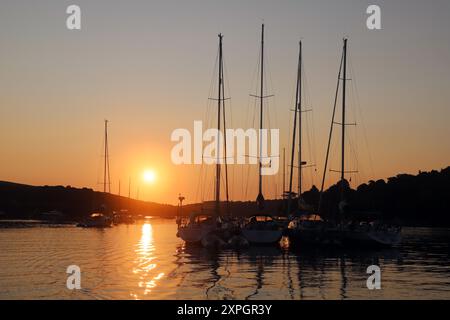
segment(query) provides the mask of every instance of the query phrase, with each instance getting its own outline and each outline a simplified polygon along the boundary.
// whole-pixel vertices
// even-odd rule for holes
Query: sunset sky
[[[209,105],[209,116],[214,116],[214,105],[208,102],[218,43],[217,33],[223,33],[225,63],[230,127],[249,128],[255,104],[248,94],[255,93],[255,72],[258,56],[261,22],[266,23],[267,93],[276,94],[267,104],[271,128],[280,128],[282,147],[289,148],[289,143],[297,64],[298,40],[302,39],[304,64],[307,81],[306,106],[314,111],[307,116],[314,129],[314,157],[305,151],[308,161],[317,165],[314,181],[308,175],[303,184],[308,190],[312,182],[319,184],[322,172],[343,38],[348,36],[350,72],[348,121],[357,121],[357,128],[349,128],[356,142],[358,163],[349,155],[349,169],[359,169],[360,175],[352,179],[353,186],[371,179],[385,178],[400,173],[416,173],[420,170],[440,169],[450,165],[450,36],[450,2],[446,0],[421,1],[411,0],[371,1],[246,1],[99,1],[74,0],[68,1],[31,1],[1,0],[0,9],[0,180],[37,185],[68,185],[101,190],[103,120],[109,119],[112,192],[117,194],[119,179],[123,195],[128,194],[128,178],[132,181],[132,196],[136,198],[138,185],[140,199],[176,204],[179,192],[185,196],[188,203],[212,198],[212,176],[199,188],[199,165],[173,165],[169,156],[174,143],[170,141],[171,132],[178,127],[192,130],[194,120],[204,120]],[[256,167],[252,168],[247,182],[246,168],[236,166],[230,169],[231,198],[235,200],[255,200],[257,192]],[[82,30],[70,32],[66,27],[66,7],[72,4],[80,5],[82,13]],[[366,25],[366,7],[374,3],[381,7],[382,30],[367,30]],[[266,199],[281,195],[281,167],[278,177],[265,178]],[[333,149],[331,169],[338,169],[339,146]],[[327,183],[334,183],[339,176],[330,172]],[[155,176],[148,180],[149,169]]]

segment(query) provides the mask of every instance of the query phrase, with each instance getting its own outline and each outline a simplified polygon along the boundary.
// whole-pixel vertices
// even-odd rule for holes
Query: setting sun
[[[156,174],[154,170],[145,170],[143,174],[143,180],[148,183],[153,183],[156,179]]]

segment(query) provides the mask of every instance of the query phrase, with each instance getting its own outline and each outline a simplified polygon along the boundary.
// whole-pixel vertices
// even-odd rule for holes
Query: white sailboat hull
[[[197,226],[187,225],[189,226],[181,227],[178,231],[178,236],[187,243],[198,244],[200,244],[203,238],[204,238],[215,229],[214,226]]]

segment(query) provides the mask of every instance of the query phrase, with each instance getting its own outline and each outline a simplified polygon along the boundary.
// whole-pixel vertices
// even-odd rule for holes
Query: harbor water
[[[283,239],[280,247],[253,247],[240,251],[226,250],[215,252],[199,247],[188,247],[176,236],[177,226],[173,219],[148,218],[131,225],[122,225],[105,229],[90,229],[78,228],[73,225],[48,225],[38,222],[2,223],[0,229],[0,299],[450,299],[450,229],[403,228],[403,243],[397,248],[371,250],[308,248],[289,249],[287,240]],[[371,265],[378,265],[381,270],[381,290],[369,290],[366,283],[369,276],[366,269]],[[66,284],[68,276],[67,267],[77,265],[81,271],[81,289],[69,290]]]

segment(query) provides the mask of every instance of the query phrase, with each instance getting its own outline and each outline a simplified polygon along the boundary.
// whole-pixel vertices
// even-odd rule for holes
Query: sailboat
[[[226,240],[220,237],[221,226],[220,207],[221,167],[220,150],[221,146],[220,139],[220,134],[217,137],[217,157],[215,175],[215,198],[213,202],[205,202],[201,211],[192,213],[186,222],[181,219],[177,219],[178,227],[177,235],[187,243],[194,244],[200,244],[206,247],[226,246]],[[219,33],[219,53],[218,57],[219,61],[218,66],[219,70],[218,75],[218,95],[217,100],[218,104],[217,123],[217,131],[221,132],[221,116],[223,113],[223,124],[225,133],[225,117],[223,69],[223,52],[222,43],[223,35]],[[226,196],[228,201],[228,180],[226,156],[225,157]],[[226,134],[224,137],[225,156],[226,154]]]
[[[319,202],[319,211],[321,206],[324,183],[328,160],[333,125],[336,123],[334,119],[339,83],[340,79],[342,82],[342,116],[340,125],[341,127],[341,163],[339,189],[340,187],[340,201],[338,205],[339,215],[336,225],[330,227],[326,230],[328,235],[332,235],[332,238],[344,245],[359,246],[391,246],[399,244],[401,240],[401,227],[384,223],[380,220],[366,220],[370,216],[370,212],[360,211],[358,212],[351,210],[346,195],[346,191],[349,187],[344,175],[355,171],[345,171],[345,129],[348,124],[346,121],[346,95],[347,69],[347,39],[344,37],[341,65],[338,78],[338,84],[332,118],[323,176],[321,191],[321,199]]]
[[[105,204],[103,204],[100,210],[89,215],[84,221],[80,222],[77,226],[87,228],[102,228],[111,227],[113,223],[112,217],[107,213],[107,209]],[[109,161],[108,138],[108,120],[104,120],[104,133],[105,137],[104,148],[104,166],[103,189],[103,194],[105,195],[110,192],[110,184]]]
[[[277,244],[281,240],[283,233],[282,227],[272,216],[265,214],[258,214],[260,215],[255,215],[249,218],[242,228],[242,234],[251,244],[260,244],[264,245],[269,244]],[[264,96],[264,25],[262,23],[261,42],[260,80],[260,95],[255,97],[260,99],[260,130],[263,129],[263,99],[271,96]],[[257,205],[260,210],[264,209],[264,204],[265,200],[262,191],[262,148],[260,144],[259,149],[259,189],[256,201]]]
[[[302,116],[303,112],[308,111],[303,109],[302,100],[302,43],[300,40],[299,45],[299,50],[297,74],[296,96],[295,100],[293,132],[289,182],[289,189],[286,193],[287,203],[287,215],[291,217],[286,231],[290,244],[295,245],[299,243],[305,243],[325,241],[325,223],[319,215],[315,214],[312,207],[306,204],[302,197],[302,170],[308,163],[302,159]],[[298,189],[297,193],[293,192],[293,183],[294,157],[296,149],[297,120],[298,118],[298,162],[297,166],[298,174]]]

